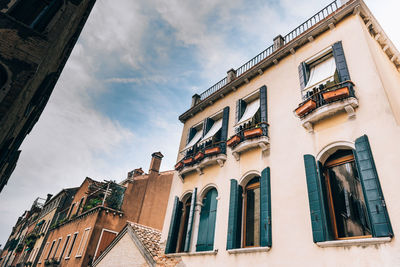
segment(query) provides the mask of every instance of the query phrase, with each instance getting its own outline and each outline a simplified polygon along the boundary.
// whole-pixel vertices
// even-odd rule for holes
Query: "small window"
[[[358,237],[371,237],[371,229],[367,210],[361,183],[356,166],[352,150],[339,150],[328,158],[324,165],[325,173],[324,177],[327,195],[326,196],[326,201],[328,204],[332,231],[335,239],[342,239]]]
[[[186,152],[191,149],[194,145],[198,143],[198,141],[202,138],[203,130],[203,124],[202,122],[198,124],[189,129],[189,131],[187,139],[187,144],[182,151],[182,152]]]
[[[84,198],[85,197],[82,197],[77,208],[76,215],[79,215],[81,209],[83,204]]]
[[[75,206],[75,204],[74,202],[71,206],[71,207],[68,214],[67,218],[69,218],[72,213]]]
[[[41,255],[39,261],[40,264],[41,262],[42,261],[46,251],[49,244],[49,243],[48,241],[45,245],[44,250],[43,248],[43,253]]]
[[[66,258],[66,259],[70,258],[72,251],[78,235],[78,232],[74,233],[71,243],[69,250],[68,248],[68,252]]]
[[[53,240],[50,247],[49,251],[45,259],[46,260],[48,260],[54,247],[56,240]]]
[[[96,250],[95,257],[96,258],[103,252],[114,239],[115,237],[118,233],[113,231],[109,230],[103,228]]]
[[[68,246],[71,235],[68,235],[66,238],[66,240],[60,255],[59,260],[61,260]]]
[[[261,123],[260,97],[260,90],[257,90],[248,96],[244,98],[237,101],[236,108],[236,123],[235,128],[236,134],[243,130],[247,129],[252,128]]]
[[[259,177],[254,178],[246,185],[244,193],[244,214],[243,225],[244,247],[260,247],[260,184]]]
[[[55,258],[56,256],[56,254],[57,252],[62,239],[61,236],[58,240],[57,244],[54,251],[52,258]]]
[[[86,228],[88,229],[85,229],[84,233],[81,239],[81,241],[78,248],[76,255],[76,257],[81,257],[83,253],[86,246],[87,241],[89,236],[90,228]]]

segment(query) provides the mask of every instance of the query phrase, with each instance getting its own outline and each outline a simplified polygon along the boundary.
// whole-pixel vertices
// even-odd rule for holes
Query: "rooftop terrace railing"
[[[337,10],[340,5],[338,2],[340,0],[335,0],[313,16],[302,24],[293,30],[285,36],[284,37],[284,44],[288,43],[318,23],[322,20],[326,18],[330,15]]]
[[[328,5],[305,22],[283,37],[284,39],[284,45],[288,44],[297,37],[336,11],[340,6],[339,0],[335,0]],[[237,69],[236,70],[236,77],[239,77],[253,67],[271,55],[274,51],[274,46],[272,45],[266,49],[244,64]],[[220,81],[215,84],[205,91],[200,94],[200,101],[205,99],[223,87],[227,84],[227,76]]]

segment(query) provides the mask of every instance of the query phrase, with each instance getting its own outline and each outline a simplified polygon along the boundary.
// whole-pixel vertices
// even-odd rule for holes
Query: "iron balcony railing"
[[[328,5],[305,22],[283,37],[285,45],[289,43],[297,37],[321,21],[329,16],[337,10],[340,6],[339,0],[335,0]],[[236,77],[239,77],[245,73],[259,63],[268,57],[273,54],[274,50],[273,44],[266,49],[248,61],[237,69],[236,70]],[[216,92],[227,84],[227,76],[220,81],[215,84],[200,94],[200,100],[204,100],[211,95]]]
[[[311,100],[315,102],[317,106],[308,112],[298,117],[304,117],[315,110],[330,103],[331,103],[342,100],[346,98],[350,98],[351,97],[356,98],[354,88],[354,83],[351,81],[346,81],[344,82],[339,83],[323,88],[322,86],[320,89],[314,88],[315,92],[309,96],[303,101],[299,104],[299,108],[300,107],[306,103]],[[323,96],[324,93],[326,93],[334,91],[346,87],[347,87],[349,92],[348,95],[345,95],[334,100],[326,101]]]
[[[247,136],[246,138],[244,133],[247,131],[259,128],[262,130],[262,134],[260,136],[264,136],[268,137],[268,128],[269,124],[266,122],[259,122],[255,123],[249,123],[239,127],[236,130],[236,134],[233,136],[237,136],[241,139],[240,140],[237,144],[238,144],[246,139],[250,139],[255,137],[253,137],[248,138]],[[232,135],[231,139],[233,137]],[[258,137],[260,137],[259,136],[255,136]]]

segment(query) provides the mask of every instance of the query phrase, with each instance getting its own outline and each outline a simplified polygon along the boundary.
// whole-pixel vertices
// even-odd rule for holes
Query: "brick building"
[[[44,1],[22,0],[5,0],[0,2],[0,140],[0,193],[6,184],[15,167],[20,153],[19,148],[22,142],[39,118],[50,96],[64,66],[73,48],[96,0],[54,0]]]
[[[128,221],[135,222],[161,230],[163,223],[173,177],[175,172],[173,171],[159,172],[163,155],[159,151],[152,154],[149,173],[145,174],[141,168],[128,173],[128,177],[119,184],[111,181],[101,182],[86,178],[75,194],[73,202],[67,209],[61,212],[58,220],[50,230],[46,243],[42,252],[38,257],[38,267],[53,262],[61,263],[62,266],[86,266],[102,253]]]

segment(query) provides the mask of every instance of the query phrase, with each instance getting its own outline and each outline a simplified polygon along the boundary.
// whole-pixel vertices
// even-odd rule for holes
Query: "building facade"
[[[0,32],[1,36],[0,45],[0,193],[6,184],[15,167],[20,153],[19,148],[22,142],[39,118],[49,98],[61,72],[73,48],[96,0],[52,0],[48,1],[16,0],[5,0],[0,3]]]
[[[19,264],[23,263],[25,257],[29,251],[25,250],[26,245],[25,241],[27,236],[35,229],[38,216],[42,210],[45,203],[45,199],[37,198],[33,203],[30,209],[24,212],[22,216],[19,217],[5,245],[1,256],[0,265],[1,267],[10,266],[15,266]]]
[[[400,164],[398,140],[400,136],[400,55],[362,0],[333,1],[333,2],[285,36],[277,36],[272,45],[239,68],[229,70],[225,78],[200,95],[193,95],[191,108],[178,117],[184,124],[176,167],[180,178],[174,179],[161,239],[165,244],[165,253],[171,257],[180,257],[187,266],[301,266],[400,266],[397,255],[400,245],[393,235],[400,229],[400,216],[397,210],[399,181],[395,166]]]
[[[102,253],[124,227],[128,221],[143,224],[161,230],[163,224],[173,177],[175,172],[171,171],[161,172],[159,170],[163,156],[160,152],[152,153],[149,173],[145,174],[140,168],[128,173],[128,178],[118,184],[111,181],[98,182],[87,177],[76,193],[70,206],[59,214],[58,219],[50,230],[47,240],[42,251],[37,257],[37,266],[45,266],[51,264],[61,264],[61,266],[88,266]]]

